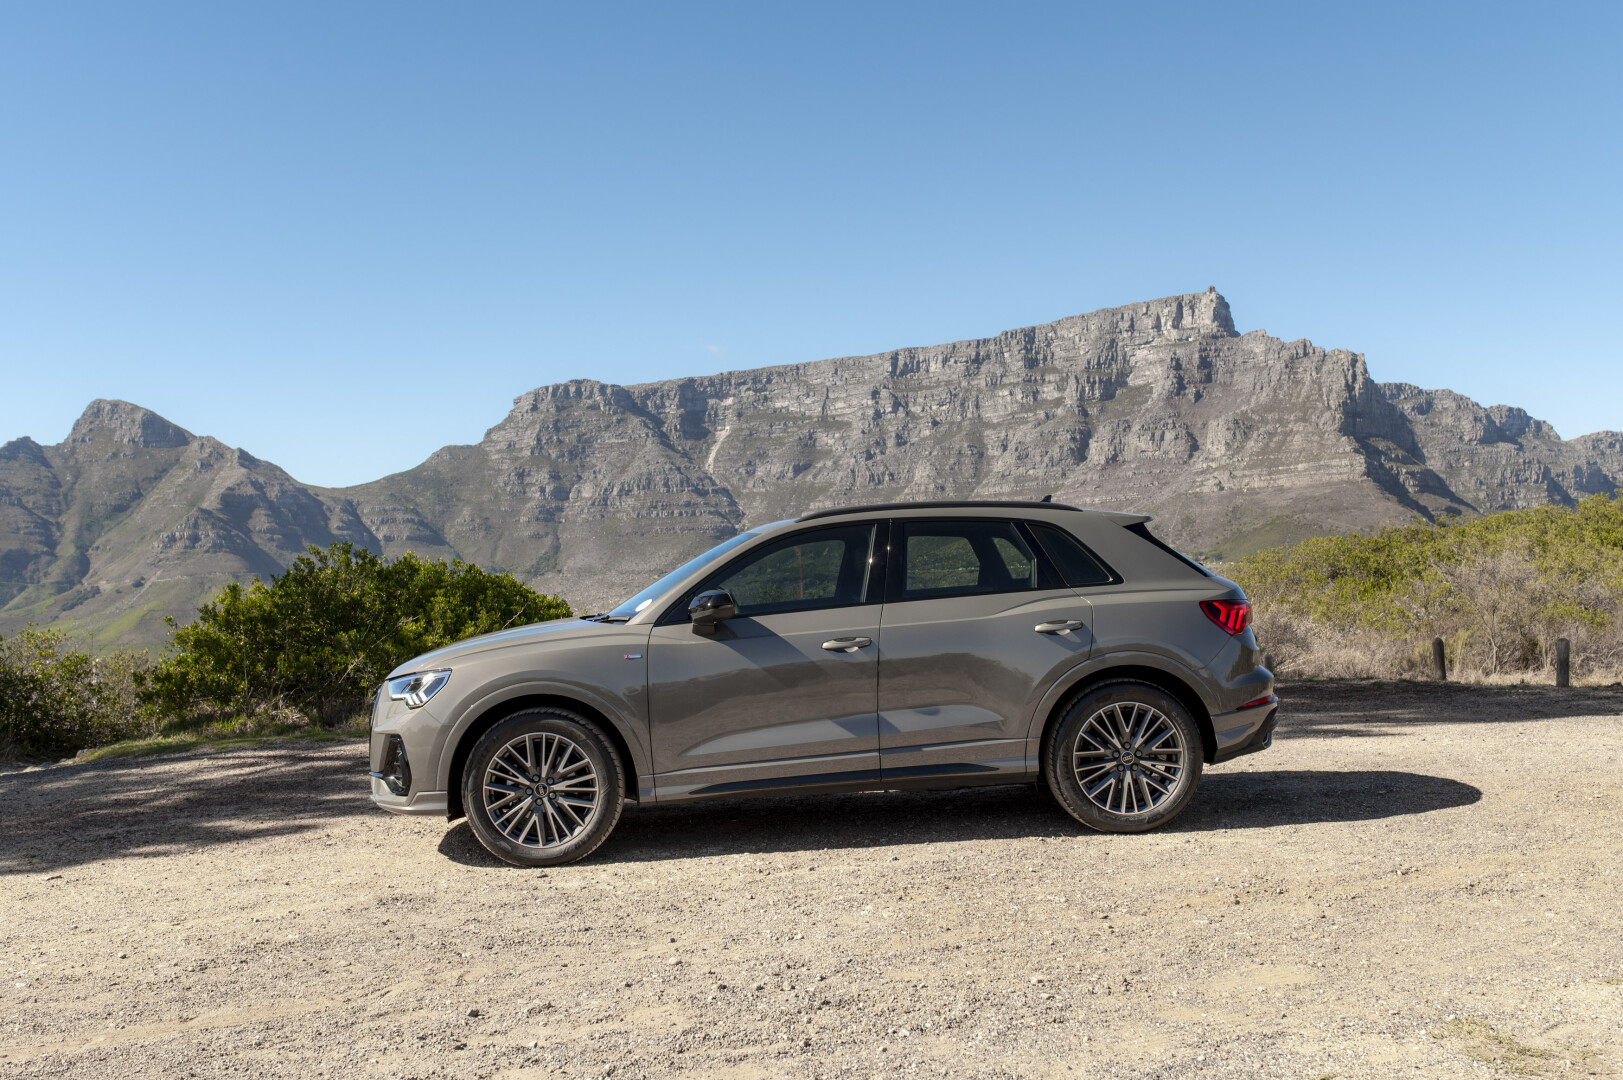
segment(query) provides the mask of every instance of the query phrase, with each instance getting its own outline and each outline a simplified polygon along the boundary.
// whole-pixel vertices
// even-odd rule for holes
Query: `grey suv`
[[[371,722],[372,798],[384,810],[468,817],[476,837],[495,855],[517,865],[549,865],[583,858],[605,841],[628,799],[649,804],[711,797],[1038,782],[1083,825],[1110,832],[1148,831],[1175,818],[1194,796],[1203,765],[1269,747],[1277,716],[1272,674],[1260,666],[1242,591],[1154,538],[1143,515],[1087,511],[1047,502],[940,502],[823,511],[745,531],[663,577],[609,613],[534,625],[467,640],[403,664],[379,691]]]

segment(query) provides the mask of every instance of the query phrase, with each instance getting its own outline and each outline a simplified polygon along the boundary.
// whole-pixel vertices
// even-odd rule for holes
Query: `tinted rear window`
[[[1012,523],[1004,521],[952,520],[908,520],[901,522],[902,580],[899,599],[908,600],[1037,589],[1038,563]]]

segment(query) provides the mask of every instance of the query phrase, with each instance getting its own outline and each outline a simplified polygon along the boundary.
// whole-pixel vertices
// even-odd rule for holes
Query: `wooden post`
[[[1439,637],[1434,637],[1432,644],[1432,653],[1435,679],[1441,682],[1447,680],[1446,656],[1444,641]]]
[[[1570,641],[1565,638],[1559,638],[1555,644],[1555,669],[1556,687],[1570,687]]]

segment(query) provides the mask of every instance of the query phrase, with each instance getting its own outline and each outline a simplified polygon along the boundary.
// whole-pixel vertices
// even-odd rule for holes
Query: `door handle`
[[[1085,624],[1079,620],[1055,620],[1037,624],[1034,628],[1036,632],[1046,634],[1067,634],[1074,630],[1082,628]]]
[[[822,649],[829,651],[850,653],[873,644],[870,637],[846,637],[831,639],[822,643]]]

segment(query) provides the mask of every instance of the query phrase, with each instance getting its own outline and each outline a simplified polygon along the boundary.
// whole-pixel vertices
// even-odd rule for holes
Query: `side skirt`
[[[954,790],[975,787],[1030,785],[1041,780],[1036,774],[1022,774],[1004,770],[977,770],[972,772],[948,772],[932,771],[929,775],[887,776],[836,778],[839,774],[729,783],[689,792],[675,798],[661,799],[662,804],[698,799],[787,795],[807,795],[888,791],[892,790],[923,791]]]

